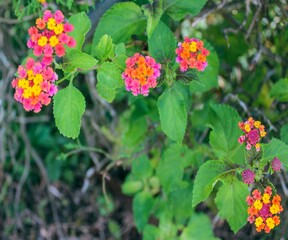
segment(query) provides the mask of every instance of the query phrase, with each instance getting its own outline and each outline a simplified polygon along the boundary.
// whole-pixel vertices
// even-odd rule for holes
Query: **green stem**
[[[70,82],[73,82],[71,80],[72,79],[74,78],[74,76],[74,75],[76,72],[76,70],[73,71],[69,73],[69,74],[65,76],[61,79],[56,81],[56,85],[58,85],[62,82],[70,77],[71,77],[71,78],[70,80]],[[72,77],[70,76],[73,76],[73,77]]]

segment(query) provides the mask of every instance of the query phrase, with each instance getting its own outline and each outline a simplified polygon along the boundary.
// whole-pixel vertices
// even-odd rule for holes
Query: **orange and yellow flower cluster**
[[[53,69],[40,62],[36,62],[33,58],[28,58],[24,67],[21,64],[18,68],[18,77],[12,81],[12,86],[15,90],[14,98],[19,102],[23,104],[23,106],[26,111],[30,111],[32,110],[37,113],[41,110],[42,105],[48,105],[51,101],[51,97],[56,94],[57,88],[54,83],[58,78],[57,74],[53,70]]]
[[[145,57],[138,53],[136,53],[131,57],[126,60],[126,68],[121,77],[125,80],[126,90],[131,91],[133,95],[137,96],[139,94],[146,96],[149,94],[149,89],[157,87],[157,79],[160,75],[161,65],[155,61],[152,57],[147,56]]]
[[[51,11],[47,10],[44,13],[43,18],[38,18],[36,21],[36,26],[30,27],[28,31],[30,37],[27,43],[28,48],[32,48],[35,56],[39,56],[44,55],[42,61],[44,63],[47,65],[51,64],[53,60],[53,53],[55,52],[58,57],[61,57],[65,55],[65,50],[64,45],[67,45],[69,47],[75,47],[76,43],[75,39],[66,33],[73,31],[74,28],[72,24],[66,23],[64,21],[64,17],[63,13],[58,9],[54,14]]]
[[[248,210],[248,215],[249,215],[247,220],[252,224],[254,223],[256,227],[256,231],[260,233],[263,229],[267,234],[273,229],[280,224],[280,219],[279,215],[283,210],[281,203],[281,198],[278,194],[273,196],[272,193],[272,188],[269,186],[267,186],[263,194],[257,189],[252,192],[252,196],[249,195],[246,200],[247,204],[249,205]]]
[[[210,53],[205,47],[204,49],[204,43],[198,39],[194,38],[189,39],[191,38],[185,37],[183,44],[182,42],[178,43],[178,48],[176,49],[176,53],[177,55],[176,60],[180,65],[180,69],[183,73],[184,72],[188,70],[188,68],[192,69],[196,69],[199,71],[204,71],[205,69],[208,65],[206,58]]]
[[[262,125],[260,121],[256,121],[251,117],[249,117],[247,121],[238,123],[239,128],[244,132],[244,135],[240,136],[238,140],[238,142],[242,144],[245,142],[246,142],[246,148],[247,150],[251,150],[251,146],[255,146],[256,151],[260,151],[261,147],[260,146],[260,139],[266,136],[265,127],[266,126]]]

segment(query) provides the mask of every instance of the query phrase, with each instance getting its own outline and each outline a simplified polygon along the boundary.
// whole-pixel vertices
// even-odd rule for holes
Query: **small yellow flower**
[[[42,47],[46,45],[48,40],[47,37],[43,36],[41,36],[38,41],[38,45]]]
[[[271,229],[273,229],[275,226],[274,220],[271,218],[267,218],[266,221],[267,226]]]
[[[18,84],[19,87],[23,89],[27,88],[29,85],[29,81],[25,79],[19,79]]]
[[[54,29],[55,34],[59,35],[60,34],[63,32],[64,28],[63,29],[63,24],[59,23],[61,24],[57,24],[54,28],[53,31]]]
[[[266,136],[266,132],[265,131],[261,131],[260,134],[261,137],[265,137]]]
[[[31,94],[32,92],[35,96],[39,96],[41,92],[41,89],[39,85],[34,85],[31,89]]]
[[[262,217],[257,217],[255,221],[255,226],[258,227],[263,223],[263,221]]]
[[[260,200],[256,200],[253,205],[254,205],[254,206],[257,210],[261,210],[263,205]]]
[[[245,124],[244,128],[246,132],[250,132],[251,130],[250,125],[249,124]]]
[[[196,42],[192,42],[191,44],[190,42],[189,50],[192,52],[196,52],[197,50],[197,43]]]
[[[262,199],[264,204],[268,204],[270,201],[270,195],[266,193],[264,195],[263,193]]]
[[[35,82],[33,83],[39,85],[43,80],[43,76],[40,74],[36,74],[33,80]]]
[[[279,205],[273,204],[270,208],[270,212],[273,214],[275,214],[279,213],[280,210]]]
[[[28,80],[33,80],[34,76],[33,69],[32,71],[31,69],[27,71],[27,76]]]
[[[55,47],[59,42],[58,38],[56,36],[52,36],[51,38],[50,36],[49,42],[51,46],[51,47]]]
[[[24,89],[23,94],[23,98],[27,99],[31,97],[32,95],[31,88],[29,87],[26,89]]]
[[[260,127],[261,123],[260,121],[256,121],[255,120],[254,125],[257,129]]]
[[[47,28],[50,30],[54,30],[54,29],[56,25],[56,20],[54,18],[50,18],[48,19]]]

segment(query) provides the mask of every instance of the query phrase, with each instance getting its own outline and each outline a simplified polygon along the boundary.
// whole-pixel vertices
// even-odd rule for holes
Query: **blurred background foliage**
[[[95,88],[96,80],[95,71],[79,75],[75,84],[85,96],[87,108],[83,117],[80,137],[75,142],[61,136],[56,128],[52,114],[52,105],[45,108],[39,114],[27,113],[13,98],[11,83],[18,66],[27,54],[27,30],[43,10],[39,1],[1,0],[0,5],[0,224],[0,235],[2,239],[144,239],[151,240],[157,235],[162,239],[177,239],[177,233],[181,232],[181,239],[213,239],[217,237],[224,239],[234,239],[235,236],[224,221],[219,218],[212,197],[192,210],[191,203],[192,185],[182,186],[182,179],[193,180],[200,164],[214,156],[209,146],[208,110],[211,102],[224,103],[233,106],[243,119],[251,115],[256,119],[260,119],[267,128],[269,135],[266,140],[276,137],[281,139],[288,144],[287,106],[287,90],[274,85],[282,81],[287,81],[288,38],[287,23],[288,8],[286,0],[221,0],[208,0],[199,15],[193,17],[188,14],[184,20],[176,21],[165,14],[162,19],[173,31],[179,42],[186,36],[204,39],[212,45],[218,56],[214,60],[215,72],[207,74],[208,78],[216,76],[219,84],[192,95],[194,88],[186,89],[179,85],[179,90],[186,93],[185,101],[188,109],[188,120],[183,149],[172,145],[161,130],[157,108],[157,99],[163,88],[158,88],[148,97],[134,97],[123,90],[118,93],[113,104],[109,104],[99,96]],[[86,47],[88,52],[92,40],[93,32],[102,14],[117,1],[113,0],[98,1],[90,0],[66,1],[48,1],[49,8],[62,10],[67,17],[74,13],[86,11],[92,22],[92,32],[88,35]],[[267,237],[257,233],[248,224],[236,234],[236,239],[287,239],[288,235],[287,229],[288,223],[287,214],[282,214],[282,225]],[[147,37],[144,35],[137,38],[132,38],[126,46],[128,55],[132,55],[136,50],[147,51]],[[286,187],[288,181],[287,172],[283,172],[272,179],[283,198],[283,203],[287,202],[288,191]],[[172,185],[160,183],[168,182],[171,176],[180,179],[178,183],[181,189],[161,198],[161,191],[167,191]],[[177,168],[185,169],[183,176],[176,176]],[[161,157],[171,164],[161,166]],[[148,4],[146,0],[134,0],[138,4]],[[180,226],[193,226],[182,231]],[[138,191],[137,198],[130,197]]]

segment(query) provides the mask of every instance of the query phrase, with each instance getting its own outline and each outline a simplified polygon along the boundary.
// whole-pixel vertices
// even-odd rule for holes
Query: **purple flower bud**
[[[281,162],[277,157],[273,157],[275,158],[273,159],[271,164],[273,171],[278,172],[281,170],[281,166],[282,166]]]
[[[248,184],[252,184],[254,181],[255,173],[249,169],[247,169],[243,171],[242,174],[242,178],[244,183]]]

